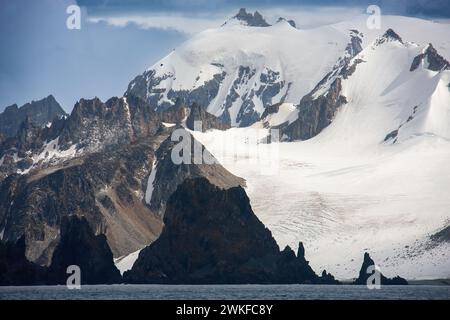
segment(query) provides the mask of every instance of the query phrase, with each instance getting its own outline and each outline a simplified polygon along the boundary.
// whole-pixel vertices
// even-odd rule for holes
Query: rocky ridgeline
[[[412,63],[410,70],[412,72],[419,68],[420,64],[425,64],[425,68],[429,70],[437,72],[450,69],[450,63],[444,58],[440,55],[438,53],[431,43],[430,43],[426,49],[423,53],[415,57]]]
[[[296,120],[288,124],[282,124],[273,129],[280,129],[280,136],[287,140],[307,140],[317,135],[330,124],[341,106],[348,102],[346,97],[342,95],[342,80],[348,78],[355,71],[356,65],[361,62],[351,60],[358,55],[362,50],[361,46],[363,34],[356,30],[350,30],[350,40],[342,57],[339,58],[332,70],[320,81],[312,91],[303,97],[297,107],[298,111],[298,116]]]
[[[244,23],[248,26],[259,27],[267,27],[271,25],[263,18],[263,16],[257,11],[256,10],[253,14],[251,13],[247,13],[246,9],[242,7],[239,11],[233,18]]]
[[[40,100],[27,103],[20,107],[15,104],[7,107],[5,109],[0,115],[0,136],[3,135],[7,137],[15,136],[23,123],[27,117],[31,123],[38,127],[43,127],[49,123],[66,115],[66,113],[52,95],[49,96]]]
[[[198,164],[175,166],[170,159],[171,149],[176,144],[170,139],[173,129],[183,129],[180,124],[168,128],[161,119],[176,120],[173,114],[161,115],[156,112],[145,102],[137,98],[112,98],[104,103],[98,99],[79,100],[68,119],[59,119],[49,127],[40,128],[26,119],[17,135],[0,141],[0,173],[0,223],[1,241],[13,244],[23,237],[25,258],[41,266],[51,267],[57,249],[63,239],[63,222],[70,217],[84,219],[95,236],[104,235],[108,246],[115,257],[125,255],[146,246],[157,238],[161,232],[165,201],[183,180],[190,177],[206,177],[212,182],[224,188],[244,184],[244,180],[234,176],[217,163],[212,165]],[[158,172],[153,183],[154,193],[151,204],[145,201],[147,182],[153,168],[153,163],[158,163]],[[207,119],[200,113],[191,115],[191,119],[205,120],[213,128],[215,121],[209,114]],[[75,151],[60,158],[53,153],[63,154],[69,150]],[[56,139],[57,143],[48,144]]]

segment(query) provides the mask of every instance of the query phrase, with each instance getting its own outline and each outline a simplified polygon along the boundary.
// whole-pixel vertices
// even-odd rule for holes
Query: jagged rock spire
[[[263,18],[263,16],[257,11],[256,10],[253,14],[251,13],[247,13],[246,9],[245,8],[241,8],[238,13],[233,17],[236,19],[245,22],[248,26],[263,27],[267,27],[271,25]]]
[[[302,242],[299,242],[299,244],[297,254],[297,258],[300,258],[305,259],[305,250]]]

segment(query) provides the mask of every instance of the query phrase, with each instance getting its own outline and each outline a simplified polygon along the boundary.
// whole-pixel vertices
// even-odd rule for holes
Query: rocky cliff
[[[159,238],[152,244],[141,251],[132,269],[124,274],[124,281],[134,283],[318,283],[321,278],[316,275],[304,257],[304,253],[301,249],[298,256],[288,247],[281,253],[270,232],[255,216],[250,206],[248,198],[241,187],[222,189],[213,185],[204,178],[186,179],[172,195],[167,204],[164,216],[164,228]]]
[[[17,136],[4,139],[0,144],[0,241],[14,243],[21,237],[25,237],[25,254],[27,259],[40,265],[47,266],[51,265],[55,250],[61,242],[63,223],[68,217],[75,216],[86,221],[95,236],[104,235],[114,257],[119,257],[143,248],[159,236],[162,226],[162,215],[166,200],[183,180],[190,177],[206,176],[210,181],[223,187],[244,184],[243,180],[234,176],[217,163],[209,165],[192,163],[175,166],[171,160],[171,151],[178,141],[171,141],[171,133],[177,129],[186,130],[181,127],[168,127],[161,121],[162,115],[157,113],[145,102],[137,98],[112,98],[104,103],[98,99],[80,100],[68,118],[59,120],[49,128],[38,128],[30,122],[25,122]],[[154,188],[154,196],[147,203],[146,196]],[[153,181],[151,175],[153,171],[156,177]]]
[[[85,217],[69,216],[63,218],[60,235],[60,241],[56,248],[52,258],[51,264],[48,270],[49,274],[49,283],[65,284],[68,276],[67,271],[68,266],[75,265],[79,267],[81,272],[81,284],[101,284],[120,283],[122,279],[119,271],[115,266],[113,260],[113,255],[104,234],[94,235]]]

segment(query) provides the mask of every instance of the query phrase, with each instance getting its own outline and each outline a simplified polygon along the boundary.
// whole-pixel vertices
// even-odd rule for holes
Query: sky
[[[218,27],[237,12],[240,7],[245,7],[252,11],[259,10],[271,23],[281,16],[296,21],[298,28],[308,28],[349,19],[364,12],[369,4],[379,5],[385,14],[396,14],[450,20],[450,0],[265,0],[77,0],[0,0],[0,42],[2,46],[0,53],[0,112],[6,106],[16,103],[20,105],[53,94],[66,111],[70,112],[76,102],[81,98],[90,98],[97,96],[103,100],[123,94],[131,80],[194,34],[208,28]],[[81,6],[81,30],[70,30],[65,26],[69,15],[66,11],[67,7],[74,4]]]

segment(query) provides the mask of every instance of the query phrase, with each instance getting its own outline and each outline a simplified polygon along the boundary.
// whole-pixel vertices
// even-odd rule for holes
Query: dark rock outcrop
[[[16,243],[8,242],[0,242],[0,285],[36,285],[65,284],[68,277],[67,271],[67,267],[71,265],[75,265],[79,267],[81,271],[81,284],[97,284],[120,283],[121,279],[120,273],[114,265],[112,253],[103,234],[95,236],[90,227],[87,221],[84,217],[79,218],[75,216],[63,218],[59,245],[56,247],[50,267],[44,267],[30,261],[26,258],[25,253],[26,247],[25,236],[22,236]]]
[[[315,98],[314,93],[304,96],[298,107],[298,119],[286,127],[281,128],[282,135],[286,135],[292,140],[307,140],[317,135],[332,122],[339,108],[348,101],[341,94],[341,79],[337,77],[331,85],[326,95],[321,95]]]
[[[263,18],[263,16],[257,11],[256,10],[253,14],[251,13],[247,13],[246,9],[242,7],[239,11],[233,18],[243,22],[247,25],[249,26],[258,27],[267,27],[271,25]]]
[[[159,116],[162,121],[166,123],[177,124],[181,124],[186,118],[189,112],[189,108],[181,98],[177,98],[174,105],[169,107],[166,109],[162,111],[158,112]]]
[[[81,272],[81,284],[100,284],[121,283],[121,276],[119,271],[115,266],[113,260],[113,255],[108,245],[104,234],[95,236],[88,223],[84,217],[69,216],[64,218],[62,224],[60,237],[60,241],[55,250],[52,258],[52,262],[49,268],[51,283],[65,284],[68,276],[66,272],[68,266],[75,265],[79,267]]]
[[[288,20],[282,17],[279,17],[277,21],[277,23],[284,21],[285,21],[290,24],[293,28],[296,28],[296,24],[294,20]]]
[[[368,268],[371,266],[375,266],[375,263],[367,252],[364,255],[364,259],[360,270],[358,278],[354,281],[354,284],[359,285],[366,285],[367,283],[368,278],[370,277],[372,273],[368,273]],[[381,273],[380,275],[381,285],[407,285],[408,283],[406,280],[398,276],[397,276],[393,278],[387,278]]]
[[[449,242],[450,244],[450,226],[447,226],[438,232],[434,234],[430,237],[432,241],[436,242],[437,243]]]
[[[168,89],[159,87],[159,84],[165,80],[170,78],[174,79],[175,77],[174,73],[169,73],[162,75],[157,75],[156,70],[146,70],[143,74],[138,76],[132,81],[130,83],[124,96],[128,98],[138,98],[147,102],[155,110],[159,112],[165,111],[175,105],[178,99],[188,106],[197,103],[204,106],[209,105],[212,100],[217,96],[221,85],[226,75],[225,70],[216,74],[209,80],[191,90],[186,90],[182,89],[178,90],[172,88]],[[168,101],[162,99],[167,89],[167,97]],[[223,69],[223,66],[218,65],[218,68]]]
[[[34,169],[26,175],[10,175],[0,183],[0,228],[5,229],[4,238],[13,241],[25,233],[27,240],[27,258],[48,266],[54,249],[60,227],[60,222],[66,215],[75,214],[84,215],[97,232],[106,234],[108,241],[116,257],[141,248],[155,239],[160,233],[162,222],[158,214],[144,203],[143,198],[156,153],[161,143],[170,137],[170,132],[162,131],[153,136],[145,136],[130,143],[105,145],[97,152],[87,152],[48,167]]]
[[[283,124],[273,128],[280,130],[280,136],[285,140],[307,140],[317,135],[331,123],[340,107],[347,103],[347,99],[341,94],[342,86],[342,79],[347,79],[355,72],[357,65],[365,61],[358,59],[354,59],[362,50],[362,39],[363,35],[357,30],[350,30],[350,41],[346,47],[344,54],[338,60],[331,71],[320,81],[312,91],[303,97],[297,107],[298,111],[298,118],[294,121],[288,124]],[[276,111],[276,104],[268,113]]]
[[[3,240],[13,243],[24,235],[26,244],[25,258],[42,266],[50,266],[55,251],[61,240],[62,221],[73,215],[85,218],[95,235],[103,235],[115,257],[126,255],[147,245],[158,237],[162,228],[162,217],[167,199],[187,177],[207,177],[210,182],[222,187],[244,185],[245,181],[232,175],[219,164],[185,164],[175,165],[171,159],[171,151],[177,143],[170,140],[172,131],[181,127],[168,128],[162,124],[161,115],[153,110],[148,104],[139,98],[130,97],[125,99],[113,98],[104,103],[98,99],[81,100],[67,119],[58,120],[49,128],[36,127],[30,122],[25,122],[20,132],[14,137],[2,139],[0,150],[4,155],[0,168],[0,228]],[[158,163],[151,205],[145,201],[147,184],[154,163]],[[78,151],[62,159],[48,157],[48,152],[56,150],[74,148]],[[59,142],[52,148],[48,148],[48,142],[54,139]],[[17,174],[19,169],[27,170]],[[27,165],[21,165],[28,160]]]
[[[375,40],[375,44],[376,46],[389,42],[398,42],[402,44],[403,44],[403,41],[401,37],[392,29],[388,29],[382,36]]]
[[[245,186],[245,180],[232,174],[221,165],[209,152],[205,147],[198,143],[190,133],[181,126],[175,126],[170,130],[180,130],[177,132],[185,134],[180,141],[173,141],[170,136],[162,142],[156,151],[155,166],[156,171],[153,183],[153,189],[151,197],[148,202],[149,207],[163,217],[165,210],[165,206],[169,198],[176,190],[178,186],[186,179],[204,177],[213,184],[221,188],[228,188],[238,186]],[[186,146],[186,150],[177,150],[179,156],[186,151],[187,155],[186,159],[181,163],[175,163],[173,159],[172,149],[180,145]],[[195,144],[199,147],[196,151]],[[190,141],[183,141],[187,139]]]
[[[399,130],[397,129],[398,130],[394,130],[385,136],[387,137],[384,138],[384,142],[386,142],[390,140],[393,140],[395,144],[396,140],[397,136],[398,137]]]
[[[0,286],[23,285],[44,285],[48,283],[47,279],[48,275],[47,268],[38,265],[27,260],[25,256],[25,237],[21,237],[16,243],[10,242],[4,242],[0,241]]]
[[[240,187],[221,189],[211,184],[203,178],[185,180],[172,195],[167,203],[164,219],[165,225],[160,237],[148,247],[142,250],[132,269],[124,274],[125,282],[136,283],[302,283],[316,283],[321,281],[301,255],[297,257],[290,247],[281,252],[271,234],[253,213],[244,190]]]
[[[279,112],[279,108],[282,104],[283,103],[279,103],[266,107],[264,111],[261,116],[261,119],[264,119],[268,117],[269,115],[278,113]]]
[[[204,132],[211,129],[226,130],[230,128],[230,125],[223,122],[213,115],[209,113],[205,110],[198,104],[194,103],[190,108],[189,115],[186,120],[186,127],[192,130],[199,128],[194,128],[195,122],[201,122],[201,126],[200,131]]]
[[[427,62],[426,68],[429,70],[438,72],[439,71],[450,69],[450,63],[444,58],[440,55],[438,53],[431,43],[430,43],[424,52],[415,57],[410,68],[410,71],[413,72],[425,61]]]
[[[60,135],[59,143],[64,147],[73,144],[77,144],[79,148],[89,148],[98,150],[104,146],[117,143],[121,144],[132,142],[142,137],[154,135],[158,130],[161,124],[158,116],[149,105],[143,100],[132,96],[127,98],[120,98],[114,97],[103,103],[100,99],[96,98],[90,100],[82,99],[76,104],[70,116],[67,120]]]
[[[52,95],[49,96],[40,100],[27,103],[19,108],[16,104],[6,107],[4,111],[0,115],[0,133],[10,137],[15,135],[27,117],[32,124],[38,127],[44,127],[48,122],[53,122],[56,118],[60,118],[66,114],[62,108]]]

